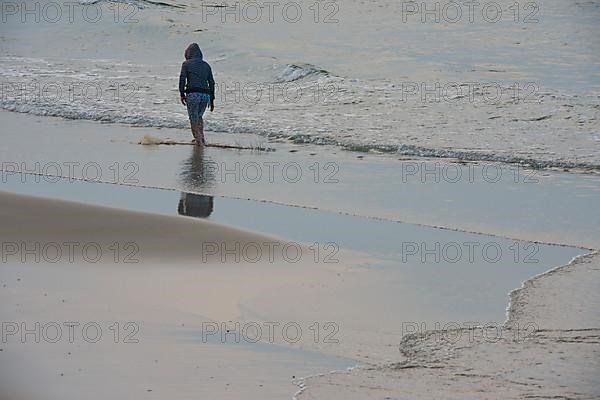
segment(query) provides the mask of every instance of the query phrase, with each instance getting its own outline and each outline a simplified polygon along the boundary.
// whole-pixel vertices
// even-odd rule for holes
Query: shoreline
[[[600,251],[597,249],[587,249],[591,252],[576,256],[567,264],[554,267],[544,272],[533,276],[523,282],[520,287],[513,289],[509,294],[509,301],[506,309],[507,315],[504,325],[509,327],[518,322],[518,319],[524,314],[528,304],[527,300],[528,292],[535,288],[535,282],[561,272],[561,271],[570,269],[573,265],[584,262],[589,259],[600,258]]]
[[[381,391],[391,390],[395,393],[403,393],[398,399],[409,399],[442,391],[447,399],[473,398],[478,399],[490,394],[494,398],[530,398],[526,390],[520,391],[519,382],[512,382],[517,388],[506,388],[512,383],[504,381],[495,388],[483,380],[495,378],[482,374],[471,375],[468,371],[480,369],[482,363],[486,364],[488,356],[490,362],[501,361],[502,349],[494,350],[498,343],[512,345],[512,354],[517,349],[522,352],[528,346],[543,345],[548,347],[565,343],[583,347],[571,362],[583,364],[588,357],[588,350],[600,357],[600,320],[597,314],[593,314],[594,305],[579,303],[584,317],[562,329],[548,329],[545,324],[555,321],[550,309],[550,317],[538,318],[527,308],[535,307],[534,301],[544,296],[543,289],[536,286],[539,281],[556,279],[556,289],[564,292],[564,282],[559,275],[565,272],[580,274],[579,283],[593,277],[596,284],[600,283],[600,252],[595,251],[574,257],[568,264],[558,266],[530,278],[509,293],[510,299],[507,309],[507,318],[502,327],[510,333],[517,332],[512,338],[494,336],[477,339],[471,331],[486,329],[480,326],[452,331],[433,330],[405,336],[398,347],[405,359],[399,362],[386,365],[359,366],[353,371],[340,371],[307,378],[303,383],[303,390],[297,400],[318,398],[339,399],[377,399]],[[534,397],[559,397],[583,399],[590,399],[600,395],[600,381],[597,377],[600,370],[600,362],[596,361],[594,370],[588,372],[586,387],[589,393],[547,393],[541,396],[536,393]],[[339,393],[333,388],[346,387],[362,388],[359,397],[350,396],[348,392]],[[536,365],[553,360],[548,352],[537,352]],[[413,371],[421,371],[428,376],[428,383],[415,385],[418,372],[413,377]],[[596,321],[595,326],[587,326],[586,310]],[[373,372],[388,376],[373,383]],[[521,320],[526,320],[525,335],[519,333]],[[445,340],[448,334],[459,335],[455,342]],[[596,292],[591,304],[600,304],[600,296]],[[461,363],[459,358],[472,349],[468,359]],[[590,271],[581,271],[585,264],[593,264]],[[453,392],[448,386],[455,384],[461,392]],[[462,378],[466,381],[464,386],[456,382]],[[543,307],[551,309],[552,305],[542,302]],[[471,383],[467,381],[473,377],[480,378]],[[543,373],[555,372],[547,368]],[[503,394],[497,391],[502,386]],[[464,335],[471,337],[464,341]],[[401,376],[403,370],[408,376]],[[587,291],[588,296],[595,293]],[[357,376],[351,375],[357,370]],[[570,363],[563,370],[570,368]]]
[[[563,247],[577,248],[582,250],[591,251],[599,250],[582,244],[551,241],[536,240],[528,237],[522,237],[510,236],[489,232],[468,230],[450,226],[428,224],[382,217],[331,210],[299,204],[293,204],[271,200],[265,200],[254,198],[231,196],[233,195],[215,195],[208,192],[202,192],[192,191],[187,193],[202,195],[208,195],[224,199],[237,200],[264,203],[280,206],[319,211],[330,212],[343,216],[362,218],[373,221],[388,222],[442,230],[452,232],[479,235],[494,238],[518,241],[524,241],[536,244]],[[9,171],[0,168],[0,174],[5,173],[28,175],[44,178],[58,178],[67,181],[77,181],[82,183],[114,185],[132,188],[136,188],[156,190],[161,190],[173,192],[181,192],[181,190],[175,187],[169,187],[123,183],[75,178],[66,176],[48,175],[38,174],[29,172]]]
[[[260,140],[271,146],[285,145],[295,148],[307,145],[314,146],[318,149],[328,147],[353,154],[360,158],[365,154],[388,157],[391,161],[397,156],[418,159],[465,164],[498,164],[510,167],[524,168],[542,172],[562,172],[585,175],[600,176],[600,164],[596,164],[566,160],[555,161],[531,158],[515,155],[508,155],[498,156],[485,152],[474,150],[448,149],[443,147],[437,148],[429,148],[411,144],[387,145],[372,145],[341,143],[336,140],[318,137],[305,139],[301,135],[291,136],[287,134],[276,134],[270,133],[265,135],[257,134],[252,134]],[[90,123],[100,123],[128,129],[143,129],[165,131],[169,130],[187,132],[185,124],[180,127],[170,126],[160,126],[128,124],[120,121],[106,122],[101,119],[88,119],[78,118],[61,115],[51,115],[3,107],[0,111],[25,115],[34,117],[55,118],[66,121]],[[164,142],[153,144],[134,141],[130,144],[149,145],[182,145],[176,142],[168,143],[174,139],[167,137],[163,137]],[[226,137],[230,132],[219,130],[213,131],[207,130],[207,133]],[[271,148],[261,149],[257,151],[271,151]],[[243,150],[252,150],[252,146]]]
[[[222,197],[256,200],[392,221],[546,243],[594,248],[600,240],[600,234],[595,228],[600,222],[595,207],[600,196],[594,188],[600,183],[600,178],[594,175],[517,170],[498,164],[459,164],[426,159],[394,160],[384,156],[370,155],[358,158],[347,152],[318,154],[313,147],[277,144],[278,152],[257,153],[209,148],[199,156],[188,145],[163,148],[131,144],[150,132],[144,129],[69,120],[53,117],[37,117],[3,111],[1,115],[8,129],[23,134],[9,137],[0,147],[1,173],[4,182],[18,184],[11,175],[14,171],[25,170],[44,180],[51,176],[65,176],[72,180],[97,181],[122,185],[176,190]],[[251,168],[258,165],[263,177],[257,181],[245,179],[244,175],[234,177],[223,175],[225,170]],[[281,176],[282,166],[292,166],[302,173],[301,181],[293,182]],[[103,174],[100,178],[83,174],[80,167],[89,165]],[[205,171],[208,176],[200,176],[194,170],[201,161],[217,172]],[[455,170],[464,175],[457,183],[443,177]],[[184,131],[162,130],[160,136],[187,135]],[[501,174],[498,181],[482,177],[486,173]],[[272,182],[268,165],[279,165]],[[226,144],[231,135],[221,135],[215,139]],[[41,145],[33,148],[27,143],[39,140]],[[422,176],[432,168],[437,176]],[[72,174],[68,165],[80,165]],[[35,133],[41,129],[48,133],[40,137]],[[503,207],[490,207],[500,199]],[[99,152],[106,155],[101,158],[94,157]],[[134,183],[127,179],[133,172]],[[549,219],[548,214],[561,217]]]

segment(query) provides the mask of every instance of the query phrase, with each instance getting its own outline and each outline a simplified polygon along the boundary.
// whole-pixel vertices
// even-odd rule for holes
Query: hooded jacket
[[[197,43],[192,43],[187,48],[184,53],[186,60],[182,65],[179,80],[179,92],[182,97],[187,93],[197,92],[209,94],[212,102],[214,100],[215,86],[211,68],[209,64],[203,60],[203,55]]]

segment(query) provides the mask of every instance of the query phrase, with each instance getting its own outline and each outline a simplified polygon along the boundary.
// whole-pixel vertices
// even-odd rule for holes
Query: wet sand
[[[251,324],[264,323],[260,319],[245,320],[240,312],[243,306],[253,304],[253,299],[286,286],[292,288],[312,282],[330,282],[338,269],[307,262],[308,258],[297,260],[293,269],[278,251],[252,262],[235,259],[235,246],[270,244],[280,248],[287,243],[276,238],[192,218],[157,215],[12,194],[1,192],[0,197],[3,224],[0,230],[3,262],[0,269],[0,298],[2,321],[2,340],[0,358],[0,398],[105,398],[107,394],[115,398],[203,398],[282,398],[295,391],[294,377],[353,365],[353,360],[327,356],[301,347],[289,347],[280,329],[271,344],[266,336],[248,333],[240,339],[221,328],[225,322],[233,332],[236,323]],[[291,292],[281,302],[289,305],[301,301],[297,293]],[[205,249],[205,243],[217,243],[226,249],[218,252]],[[298,341],[310,343],[310,336],[307,331]],[[327,316],[314,314],[315,321],[325,321]],[[37,384],[29,385],[33,375]]]
[[[199,153],[187,146],[162,147],[136,145],[145,135],[189,141],[190,135],[188,130],[135,128],[118,125],[101,125],[87,121],[72,121],[46,117],[38,117],[0,111],[6,132],[20,132],[3,138],[0,144],[0,159],[3,165],[2,181],[18,185],[22,177],[10,175],[13,170],[30,171],[121,184],[176,189],[181,191],[272,202],[417,224],[505,236],[512,238],[595,248],[600,241],[600,216],[596,211],[600,198],[600,176],[566,173],[557,171],[531,170],[513,165],[453,163],[438,159],[412,159],[367,153],[346,152],[333,149],[327,155],[314,147],[274,143],[275,152],[263,153],[211,150]],[[209,142],[228,143],[239,140],[241,144],[253,143],[256,139],[251,136],[208,133]],[[256,180],[256,165],[261,176]],[[457,170],[461,178],[455,179]],[[296,180],[297,171],[302,175]]]
[[[399,354],[390,351],[417,324],[420,331],[466,321],[501,325],[504,321],[508,293],[523,281],[552,267],[568,263],[571,258],[590,250],[572,247],[538,244],[486,235],[467,233],[346,215],[325,211],[279,205],[266,202],[225,198],[166,190],[64,180],[47,183],[27,183],[7,184],[7,188],[31,195],[74,200],[87,203],[162,214],[169,216],[185,215],[292,241],[305,244],[305,256],[327,258],[338,262],[339,251],[352,252],[357,257],[339,266],[336,281],[326,282],[316,275],[307,288],[288,286],[282,290],[275,290],[243,305],[243,315],[255,317],[309,321],[317,308],[321,313],[326,311],[339,326],[341,343],[335,347],[335,354],[354,358],[366,362],[393,362]],[[286,308],[284,299],[290,294],[302,292],[304,307]],[[431,249],[446,248],[437,255]],[[290,273],[300,267],[291,266]],[[273,297],[281,300],[273,303]]]
[[[493,399],[556,398],[589,399],[600,397],[600,319],[597,311],[600,304],[598,288],[600,284],[600,258],[597,253],[578,258],[569,264],[527,281],[522,288],[514,292],[504,332],[499,336],[494,328],[486,332],[480,329],[464,330],[446,333],[430,332],[407,337],[399,347],[404,360],[391,365],[356,369],[351,372],[331,374],[307,379],[305,389],[297,399],[404,399],[427,398],[462,399]]]
[[[130,128],[7,114],[6,122],[23,135],[10,135],[1,146],[4,167],[1,200],[3,258],[0,274],[3,333],[18,328],[0,347],[0,398],[49,398],[106,397],[102,382],[110,381],[114,398],[242,398],[335,398],[495,397],[506,388],[506,397],[546,396],[597,397],[597,278],[597,258],[586,257],[550,273],[539,275],[597,247],[597,228],[593,211],[598,189],[595,176],[545,172],[540,185],[530,185],[525,192],[509,180],[490,185],[481,182],[465,193],[466,184],[412,181],[402,193],[404,204],[386,193],[386,180],[397,172],[387,158],[369,154],[342,153],[333,158],[339,167],[338,184],[316,184],[311,179],[289,186],[285,181],[250,183],[208,179],[199,167],[206,162],[257,162],[264,158],[282,163],[296,162],[307,171],[314,160],[322,164],[332,159],[310,158],[310,148],[279,146],[268,154],[216,150],[199,155],[190,148],[151,148],[134,144],[142,131]],[[434,262],[418,258],[403,264],[401,243],[406,240],[431,246],[436,243],[495,241],[509,257],[499,262]],[[118,179],[93,179],[115,184],[64,181],[48,175],[18,174],[11,167],[93,162],[107,175],[118,165]],[[206,251],[206,242],[234,246],[257,245],[266,255],[271,242],[299,246],[312,256],[293,262],[276,252],[274,258],[251,262],[224,256],[222,251]],[[50,261],[51,251],[39,262],[27,254],[25,243],[92,243],[104,251],[101,259],[76,251],[73,260]],[[288,337],[231,340],[236,323],[266,325],[296,323],[303,331],[296,342]],[[91,343],[81,338],[69,342],[65,322],[100,325],[104,339]],[[532,245],[517,238],[580,246],[572,247],[539,244],[539,262],[512,261],[510,249]],[[481,329],[430,331],[431,323],[494,323],[494,333],[481,338]],[[54,322],[64,328],[62,340],[51,344],[46,330],[22,338],[22,322],[29,330],[37,322],[51,330]],[[338,262],[330,263],[310,252],[311,244],[338,243]],[[194,217],[192,199],[202,193],[211,198],[208,211]],[[504,192],[509,211],[490,207],[492,197]],[[35,148],[26,144],[42,126],[49,132]],[[510,291],[537,274],[512,295],[507,324],[502,325]],[[427,323],[421,333],[406,333],[404,323]],[[128,162],[138,167],[131,183],[122,173]],[[25,369],[39,377],[40,386],[30,387]],[[183,193],[134,186],[186,189]],[[137,343],[123,342],[134,330]],[[166,137],[185,133],[176,130],[162,132]],[[396,220],[412,220],[418,224],[398,224]],[[353,197],[358,180],[365,183]],[[582,206],[565,208],[573,200]]]

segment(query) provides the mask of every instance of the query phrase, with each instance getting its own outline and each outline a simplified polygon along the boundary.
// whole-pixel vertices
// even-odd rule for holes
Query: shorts
[[[186,95],[186,99],[188,114],[191,123],[199,123],[202,119],[202,117],[210,101],[210,97],[208,94],[204,93],[193,92]]]

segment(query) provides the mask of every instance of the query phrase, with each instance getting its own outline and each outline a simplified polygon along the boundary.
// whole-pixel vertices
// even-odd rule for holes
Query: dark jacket
[[[183,97],[185,93],[198,92],[210,94],[211,102],[215,97],[215,84],[210,66],[207,62],[203,61],[203,56],[198,44],[192,43],[185,51],[185,60],[182,65],[179,80],[179,87],[180,95]]]

